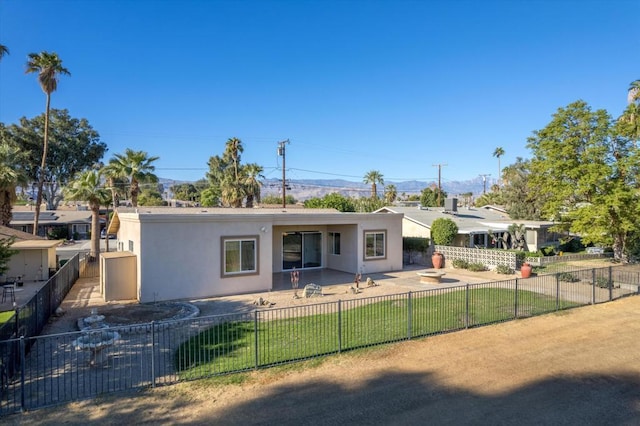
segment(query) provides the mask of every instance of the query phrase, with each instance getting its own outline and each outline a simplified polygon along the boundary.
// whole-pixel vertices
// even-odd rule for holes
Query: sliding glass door
[[[322,267],[322,236],[320,232],[314,231],[309,232],[287,232],[283,233],[282,241],[283,253],[282,259],[283,259],[282,269],[286,270],[313,268]]]

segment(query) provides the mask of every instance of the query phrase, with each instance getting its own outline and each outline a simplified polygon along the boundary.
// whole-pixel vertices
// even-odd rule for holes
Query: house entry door
[[[322,260],[321,256],[322,252],[322,237],[320,232],[314,231],[308,232],[287,232],[283,233],[282,241],[283,253],[282,260],[283,258],[282,270],[300,269],[317,268],[322,266]]]

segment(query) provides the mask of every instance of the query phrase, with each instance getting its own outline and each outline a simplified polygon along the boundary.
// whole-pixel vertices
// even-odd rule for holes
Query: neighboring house
[[[325,268],[352,273],[372,273],[402,270],[402,214],[341,213],[332,209],[299,209],[163,208],[140,207],[136,209],[119,208],[108,228],[108,232],[118,234],[118,251],[130,251],[136,258],[137,297],[141,302],[219,296],[272,290],[273,274],[297,270]]]
[[[61,209],[53,211],[41,211],[39,218],[38,235],[44,237],[51,234],[60,235],[61,230],[68,239],[84,240],[90,238],[91,220],[91,212],[80,206],[73,210],[69,209]],[[10,224],[12,228],[28,233],[32,233],[35,212],[30,210],[19,210],[14,208],[13,213],[13,218]],[[101,222],[104,222],[104,218],[101,218]]]
[[[526,230],[525,239],[526,243],[525,250],[536,251],[543,247],[550,246],[557,246],[559,242],[559,235],[548,230],[555,223],[548,221],[537,221],[513,220],[502,210],[493,206],[486,208],[463,208],[453,212],[445,212],[443,208],[403,207],[390,206],[379,209],[374,213],[400,213],[404,215],[402,227],[402,237],[412,237],[431,238],[431,225],[437,218],[449,218],[455,222],[459,230],[455,240],[451,245],[460,247],[483,248],[495,248],[495,243],[490,232],[504,237],[510,225],[514,224],[523,224]]]
[[[11,257],[7,265],[9,270],[4,274],[4,281],[9,277],[21,277],[23,281],[39,281],[48,279],[50,274],[55,272],[57,264],[56,261],[56,247],[61,244],[61,241],[53,240],[49,240],[7,227],[0,226],[0,238],[4,239],[14,237],[15,241],[11,247],[18,252]]]

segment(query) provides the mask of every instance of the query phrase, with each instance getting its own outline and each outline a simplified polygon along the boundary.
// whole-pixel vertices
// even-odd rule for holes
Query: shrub
[[[425,238],[413,237],[403,237],[403,250],[413,252],[413,251],[418,252],[424,252],[428,249],[429,245],[429,239]]]
[[[543,256],[551,256],[555,255],[555,251],[554,247],[550,246],[542,248],[537,252],[539,253]]]
[[[486,266],[480,263],[469,263],[467,269],[470,271],[477,272],[486,271]]]
[[[580,281],[580,279],[574,275],[568,272],[563,272],[559,274],[558,273],[558,278],[560,281],[569,282],[575,282]]]
[[[463,269],[467,269],[469,265],[469,264],[466,260],[462,259],[454,259],[452,263],[454,268]]]
[[[572,237],[568,240],[561,243],[558,248],[559,251],[570,253],[575,253],[583,251],[585,247],[579,238]]]
[[[609,288],[609,279],[605,277],[597,277],[596,280],[596,285],[601,288]]]
[[[496,272],[499,274],[504,274],[508,275],[516,273],[515,272],[515,271],[507,265],[501,265],[503,264],[497,265],[496,270]]]
[[[450,245],[454,240],[458,232],[458,227],[452,219],[446,218],[439,218],[434,220],[431,226],[431,236],[434,244],[439,245]]]

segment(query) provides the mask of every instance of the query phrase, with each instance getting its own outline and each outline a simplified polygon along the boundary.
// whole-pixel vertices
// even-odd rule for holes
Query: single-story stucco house
[[[458,235],[451,245],[460,247],[481,248],[488,248],[495,247],[491,233],[504,235],[511,224],[525,225],[525,251],[536,251],[547,246],[557,246],[559,242],[559,234],[548,230],[555,222],[544,221],[512,220],[504,211],[494,207],[486,208],[461,208],[456,211],[447,211],[443,208],[405,207],[390,206],[379,209],[374,213],[390,213],[403,214],[402,229],[403,237],[431,238],[430,228],[433,221],[439,218],[448,218],[454,221],[458,227]]]
[[[402,270],[402,214],[342,213],[332,209],[271,209],[263,208],[243,209],[221,208],[158,208],[140,207],[136,209],[119,208],[108,227],[108,233],[117,233],[117,251],[127,251],[136,258],[134,271],[137,300],[144,302],[229,295],[272,290],[273,286],[273,274],[287,271],[324,268],[353,273],[372,273]],[[117,261],[105,257],[102,262]]]
[[[20,277],[22,281],[36,281],[47,280],[51,274],[55,272],[57,266],[56,249],[62,242],[58,240],[49,240],[7,227],[0,226],[0,239],[15,238],[11,248],[17,251],[10,259],[7,264],[8,268],[7,272],[0,277],[0,281],[5,282],[9,277],[11,279]]]

